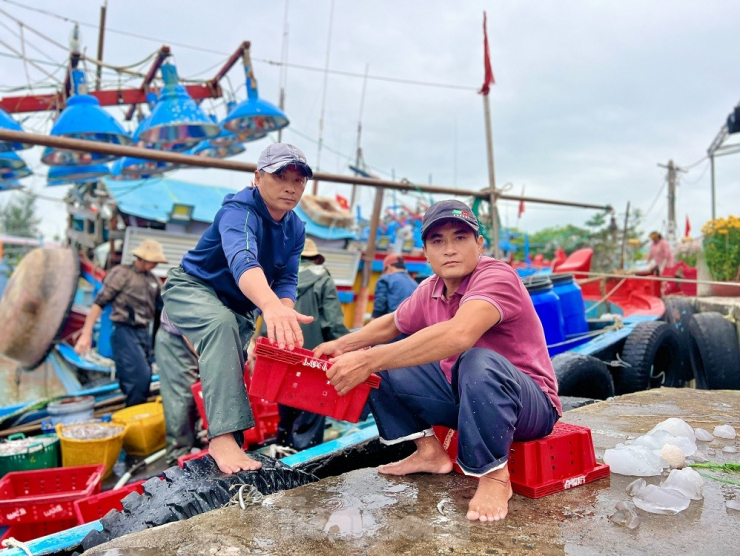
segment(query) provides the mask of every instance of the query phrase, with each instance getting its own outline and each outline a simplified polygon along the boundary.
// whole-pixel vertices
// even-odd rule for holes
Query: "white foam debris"
[[[730,425],[726,424],[724,425],[720,425],[716,426],[713,432],[714,436],[719,438],[728,439],[734,439],[736,436],[736,430]]]
[[[695,436],[694,429],[686,422],[679,418],[669,418],[656,425],[648,434],[651,434],[659,430],[666,430],[670,435],[686,437],[693,442],[695,441]]]
[[[678,491],[691,500],[699,500],[703,498],[702,489],[704,482],[700,474],[693,469],[688,467],[680,470],[676,469],[671,471],[667,479],[660,486]]]
[[[604,454],[604,462],[610,466],[611,472],[623,475],[643,476],[651,476],[660,475],[663,467],[660,458],[649,449],[643,446],[633,446],[625,446],[619,449],[607,449]]]
[[[671,444],[665,444],[660,451],[660,456],[672,469],[680,469],[685,467],[685,463],[686,457],[681,448]]]
[[[706,430],[701,428],[695,428],[695,434],[696,440],[706,442],[710,442],[714,440],[714,436]]]
[[[639,478],[632,482],[626,487],[626,491],[630,496],[634,496],[641,490],[646,486],[646,482],[643,478]]]
[[[672,515],[687,509],[690,503],[690,499],[681,492],[671,488],[653,485],[648,485],[633,498],[636,507],[651,513]]]

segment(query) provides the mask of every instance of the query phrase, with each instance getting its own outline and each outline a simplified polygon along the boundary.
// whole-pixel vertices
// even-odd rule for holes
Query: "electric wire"
[[[656,204],[666,186],[667,186],[668,180],[669,179],[665,178],[659,190],[647,211],[643,212],[643,217],[646,221],[648,215],[649,215]]]

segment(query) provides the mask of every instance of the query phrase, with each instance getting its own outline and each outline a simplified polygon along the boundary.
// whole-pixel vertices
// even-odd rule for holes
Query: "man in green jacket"
[[[298,276],[297,297],[294,309],[301,314],[314,317],[311,323],[300,325],[304,339],[304,348],[313,349],[321,343],[339,338],[349,333],[345,323],[335,284],[329,272],[323,265],[325,258],[318,250],[314,241],[307,238],[301,255]],[[277,444],[301,450],[322,443],[326,420],[324,416],[282,405],[278,405],[280,417]],[[259,335],[267,335],[263,322]]]

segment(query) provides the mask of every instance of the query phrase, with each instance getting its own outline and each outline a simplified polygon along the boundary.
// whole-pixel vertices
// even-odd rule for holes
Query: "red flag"
[[[684,237],[690,237],[691,226],[688,214],[686,216]]]
[[[338,194],[335,195],[337,203],[339,204],[342,209],[346,210],[350,210],[349,201],[344,197]]]
[[[490,60],[489,47],[487,32],[487,19],[486,12],[484,12],[484,19],[483,23],[484,35],[484,65],[485,71],[483,87],[478,91],[479,93],[487,96],[490,91],[490,85],[494,84],[495,82]]]
[[[525,204],[523,199],[521,199],[519,203],[518,212],[518,218],[521,218],[525,211]],[[524,194],[524,185],[522,188],[522,193],[521,195],[523,198]]]

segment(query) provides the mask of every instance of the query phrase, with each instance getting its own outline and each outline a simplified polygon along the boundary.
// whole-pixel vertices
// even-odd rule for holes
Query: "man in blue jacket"
[[[226,197],[212,224],[203,235],[196,246],[184,256],[180,267],[171,270],[163,289],[164,304],[169,319],[191,344],[198,355],[202,389],[208,423],[209,451],[222,471],[228,473],[261,468],[261,464],[249,457],[241,448],[243,431],[255,425],[244,383],[245,349],[254,331],[255,311],[261,311],[267,327],[267,336],[281,347],[291,349],[304,345],[299,323],[310,323],[312,319],[294,311],[299,261],[305,239],[305,226],[292,210],[299,202],[307,181],[313,175],[304,154],[293,145],[278,143],[268,147],[260,154],[253,186]]]

